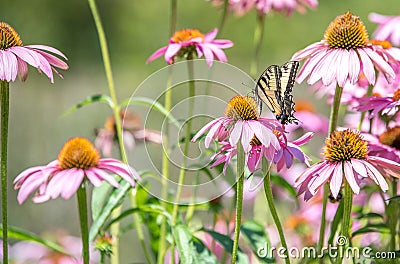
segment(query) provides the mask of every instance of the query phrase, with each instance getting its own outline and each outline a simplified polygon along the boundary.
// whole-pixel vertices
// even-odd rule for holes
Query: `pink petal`
[[[56,49],[49,46],[41,45],[26,45],[28,46],[24,46],[24,47],[36,49],[42,50],[49,51],[62,57],[66,60],[68,60],[66,56],[63,53]]]
[[[230,136],[229,139],[229,141],[232,146],[236,146],[241,136],[242,132],[243,122],[240,120],[238,120],[234,126]]]
[[[359,161],[356,159],[351,159],[351,163],[353,168],[357,173],[359,175],[362,177],[366,177],[368,176],[366,167],[365,167],[364,163]]]
[[[61,197],[64,199],[69,199],[75,194],[82,183],[85,175],[84,170],[75,168],[71,168],[73,169],[70,169],[69,182],[64,187],[61,192]]]
[[[95,187],[99,187],[102,183],[101,179],[99,179],[97,175],[93,172],[91,171],[93,170],[86,170],[85,173],[88,179]]]
[[[318,173],[317,175],[316,173],[315,179],[309,186],[309,188],[310,192],[314,195],[319,188],[326,182],[331,178],[332,174],[336,167],[335,164],[330,164],[327,162],[326,162],[324,167],[321,167]]]
[[[218,29],[216,28],[206,34],[204,36],[204,42],[212,42],[210,41],[214,40],[218,33]]]
[[[363,68],[363,71],[366,77],[366,78],[370,84],[375,84],[376,77],[375,76],[375,70],[372,62],[370,58],[367,54],[363,49],[358,49],[358,53],[361,59]]]
[[[359,78],[361,67],[360,68],[361,63],[359,58],[356,52],[352,49],[350,49],[349,52],[349,68],[348,66],[349,71],[349,75],[350,83],[352,84],[356,84]]]
[[[146,63],[149,63],[156,59],[164,54],[165,54],[166,51],[168,47],[166,46],[164,47],[163,47],[159,49],[155,52],[147,59]]]
[[[53,55],[47,53],[39,50],[36,50],[36,52],[37,52],[43,56],[50,64],[56,67],[61,69],[66,70],[69,68],[68,64]]]
[[[164,57],[168,64],[172,62],[172,59],[178,52],[182,47],[182,45],[181,44],[177,44],[173,43],[168,45],[166,50],[165,53]]]
[[[373,61],[379,70],[383,73],[384,73],[387,79],[389,83],[391,79],[392,80],[395,79],[395,75],[396,76],[393,69],[380,55],[373,51],[369,48],[365,48],[364,50]]]
[[[17,56],[18,66],[18,75],[21,81],[26,81],[28,74],[28,68],[27,63],[18,57]]]
[[[201,49],[204,54],[204,56],[209,67],[211,67],[214,59],[214,56],[212,51],[208,46],[204,44],[200,44],[202,49]]]
[[[330,187],[332,194],[332,196],[336,199],[341,188],[343,179],[342,163],[337,163],[339,164],[336,164],[333,174],[330,180]]]
[[[29,196],[33,191],[46,182],[47,178],[43,177],[43,174],[39,172],[30,175],[22,184],[18,193],[17,199],[20,205],[21,204],[29,197]]]
[[[316,133],[312,132],[308,132],[304,134],[304,135],[297,139],[291,142],[294,144],[298,146],[304,145],[305,144],[309,142],[314,135]]]
[[[99,178],[104,180],[108,182],[108,183],[116,188],[120,187],[119,186],[119,184],[114,177],[110,175],[106,172],[103,171],[103,170],[95,168],[92,168],[92,172],[96,174]]]
[[[348,183],[355,194],[359,194],[360,188],[356,181],[355,176],[353,173],[352,165],[350,162],[346,161],[344,161],[344,171],[345,177]]]
[[[388,190],[388,185],[381,173],[377,170],[374,166],[367,162],[364,162],[365,165],[368,169],[370,173],[369,174],[370,178],[372,178],[381,188],[384,192]]]

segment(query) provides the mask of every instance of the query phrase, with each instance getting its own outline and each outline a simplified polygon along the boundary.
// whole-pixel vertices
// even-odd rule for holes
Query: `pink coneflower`
[[[120,114],[122,122],[123,136],[123,140],[125,147],[129,150],[133,150],[135,146],[137,140],[142,142],[147,141],[159,144],[162,143],[162,137],[160,132],[152,130],[144,129],[142,125],[140,116],[134,113],[127,111],[120,110]],[[115,120],[114,116],[109,116],[104,124],[104,128],[96,130],[96,134],[95,145],[97,149],[101,150],[105,157],[112,157],[112,151],[113,143],[117,141],[117,137]]]
[[[318,0],[229,0],[229,9],[237,15],[240,16],[250,11],[255,7],[259,13],[263,13],[268,14],[274,11],[288,15],[292,14],[294,10],[296,10],[301,13],[305,13],[307,8],[315,9],[318,5]],[[212,4],[218,5],[222,5],[224,1],[222,0],[214,0]]]
[[[384,191],[388,190],[388,185],[383,175],[391,175],[396,177],[400,177],[400,165],[390,160],[376,156],[368,155],[368,144],[358,133],[349,129],[342,131],[334,131],[327,140],[324,149],[325,160],[313,165],[302,173],[297,179],[295,186],[299,188],[299,193],[305,193],[304,199],[309,200],[318,190],[322,186],[329,181],[332,196],[336,199],[342,186],[344,178],[347,182],[355,194],[358,194],[360,190],[360,184],[367,178],[372,179]]]
[[[388,129],[386,131],[380,134],[380,136],[376,136],[371,134],[363,134],[364,139],[368,142],[368,146],[369,154],[372,155],[388,159],[398,163],[400,163],[400,126],[396,126]]]
[[[323,85],[327,86],[333,83],[343,87],[348,82],[354,84],[358,81],[360,74],[364,74],[367,80],[370,84],[374,84],[376,79],[375,70],[384,75],[389,82],[395,78],[395,73],[391,65],[398,63],[392,52],[389,52],[381,43],[371,42],[366,29],[360,18],[348,12],[343,15],[338,16],[328,27],[324,35],[324,39],[311,45],[293,55],[292,60],[306,60],[297,78],[297,82],[301,82],[308,76],[308,83],[313,84],[322,79]]]
[[[390,117],[396,115],[399,110],[400,103],[399,98],[400,100],[400,90],[398,90],[391,96],[382,97],[377,95],[358,99],[359,105],[355,109],[363,112],[372,110],[371,115],[370,113],[370,118],[372,118],[379,114],[386,115]]]
[[[85,138],[79,137],[68,140],[59,153],[57,160],[51,162],[45,166],[39,166],[30,168],[20,173],[14,181],[14,188],[19,190],[17,199],[20,204],[23,203],[34,190],[39,189],[33,199],[34,203],[39,203],[44,202],[50,199],[54,199],[61,195],[62,199],[69,199],[79,188],[85,179],[88,179],[93,185],[99,187],[104,180],[116,188],[120,187],[118,181],[108,173],[117,174],[133,186],[135,186],[135,180],[140,178],[137,172],[132,168],[115,159],[100,159],[98,152],[90,141]]]
[[[66,70],[68,69],[68,65],[63,61],[50,53],[56,54],[66,60],[67,60],[66,56],[56,49],[48,46],[40,45],[33,45],[23,46],[19,35],[11,26],[4,22],[0,22],[0,80],[9,82],[16,80],[17,74],[22,81],[27,80],[28,72],[28,64],[38,69],[39,72],[44,72],[53,84],[53,71],[62,78],[62,76],[54,67]]]
[[[399,31],[400,23],[400,16],[388,16],[382,15],[375,13],[370,13],[368,17],[370,21],[374,22],[374,23],[378,24],[378,28],[376,30],[373,35],[375,39],[382,40],[387,40],[389,41],[396,46],[400,46],[400,29]]]
[[[272,11],[276,11],[288,15],[292,14],[293,11],[296,10],[301,13],[305,13],[306,9],[306,7],[313,9],[317,7],[318,5],[318,1],[316,0],[256,0],[255,4],[256,8],[259,12],[265,13],[269,13]]]
[[[231,146],[236,146],[239,141],[240,140],[246,153],[250,151],[252,147],[250,143],[254,137],[257,137],[258,141],[264,146],[268,148],[273,147],[276,151],[281,147],[274,133],[274,130],[282,130],[281,124],[275,119],[259,118],[258,105],[251,96],[234,96],[229,102],[225,111],[225,117],[221,117],[211,121],[207,124],[193,137],[192,142],[194,142],[209,129],[209,131],[205,139],[205,146],[208,148],[211,142],[217,138],[220,143],[227,139]]]
[[[311,159],[298,147],[305,144],[313,137],[314,133],[308,132],[296,140],[291,142],[287,141],[283,134],[279,134],[278,139],[279,137],[281,148],[275,153],[273,161],[276,165],[277,171],[281,171],[284,167],[289,168],[294,164],[294,158],[298,159],[300,162],[304,163],[308,166],[310,166],[309,162]]]
[[[232,42],[228,40],[214,40],[218,33],[218,29],[213,30],[204,35],[198,29],[185,29],[178,31],[170,38],[168,46],[159,49],[148,58],[147,63],[148,63],[163,55],[168,64],[174,63],[176,57],[192,58],[196,52],[199,59],[204,55],[208,65],[211,66],[215,56],[219,61],[226,62],[227,60],[226,56],[222,49],[229,48],[233,46]]]

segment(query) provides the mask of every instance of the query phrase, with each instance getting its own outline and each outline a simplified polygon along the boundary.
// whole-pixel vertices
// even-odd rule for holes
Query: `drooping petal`
[[[177,44],[173,43],[168,45],[164,56],[167,63],[171,63],[172,61],[172,59],[178,52],[182,47],[182,45],[181,44]]]
[[[356,181],[355,176],[353,172],[352,165],[350,162],[346,161],[344,161],[344,171],[345,177],[348,183],[355,194],[359,194],[360,188]]]
[[[83,170],[81,169],[76,168],[72,168],[70,172],[70,175],[74,177],[70,177],[68,184],[66,184],[62,190],[61,195],[62,198],[67,200],[68,199],[69,199],[76,193],[78,189],[81,185],[83,181],[85,174]]]
[[[332,193],[332,196],[336,199],[341,188],[343,179],[343,172],[342,163],[338,163],[335,167],[333,174],[330,180],[330,189]]]
[[[163,47],[154,52],[147,60],[146,62],[147,64],[158,58],[164,54],[165,54],[166,51],[168,47],[166,46],[164,47]]]

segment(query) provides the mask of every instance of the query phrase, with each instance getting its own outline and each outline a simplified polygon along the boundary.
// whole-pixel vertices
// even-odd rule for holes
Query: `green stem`
[[[89,264],[89,238],[88,223],[87,206],[87,202],[86,191],[84,183],[79,187],[79,188],[77,192],[79,214],[81,231],[82,243],[82,252],[84,264]]]
[[[152,259],[146,245],[143,231],[141,227],[141,217],[139,213],[135,213],[133,214],[135,229],[136,227],[138,238],[139,240],[145,256],[147,263],[151,264],[152,263],[153,263]],[[133,195],[131,191],[130,199],[131,198],[132,209],[137,207],[136,199],[136,195]]]
[[[340,104],[343,88],[337,85],[335,90],[334,99],[333,103],[331,107],[330,118],[328,137],[329,137],[331,133],[335,131],[337,126]],[[324,243],[325,232],[326,218],[326,213],[327,201],[329,192],[329,188],[325,183],[324,188],[323,204],[321,222],[319,235],[318,248],[318,252],[320,252],[323,247]],[[321,257],[320,262],[321,264],[323,263],[323,259]]]
[[[1,197],[2,201],[2,230],[3,248],[3,263],[6,264],[8,263],[8,217],[7,194],[7,161],[8,139],[8,131],[9,109],[9,83],[5,81],[1,81],[0,95],[1,97],[1,187],[2,193]]]
[[[271,183],[270,171],[268,168],[267,160],[263,157],[262,164],[262,171],[264,176],[265,174],[264,181],[264,189],[266,197],[267,202],[269,206],[272,217],[277,228],[280,239],[282,245],[285,250],[286,254],[288,254],[288,249],[286,241],[284,235],[283,229],[274,203],[273,198]],[[284,259],[286,264],[290,264],[290,260],[288,256]]]
[[[236,212],[235,223],[234,238],[234,242],[232,252],[231,264],[235,264],[237,256],[239,239],[242,214],[243,193],[244,183],[244,173],[245,159],[245,155],[244,150],[242,144],[238,141],[237,150],[237,172],[238,176],[236,196]]]
[[[397,220],[393,219],[393,226],[391,229],[391,230],[390,251],[396,251],[396,237],[398,233],[400,235],[397,231],[397,227],[398,225],[400,229],[400,221],[398,218]],[[398,196],[397,195],[398,183],[398,179],[394,177],[392,177],[392,197]],[[399,212],[400,209],[398,206],[394,208],[395,212],[393,215],[399,215],[400,211]],[[397,201],[391,201],[392,203]]]
[[[172,226],[176,225],[180,200],[184,183],[186,172],[187,162],[187,158],[189,150],[189,146],[191,137],[192,118],[194,110],[195,83],[193,79],[194,77],[194,67],[192,58],[189,54],[187,61],[189,81],[189,93],[188,120],[186,125],[186,129],[184,141],[183,158],[180,170],[175,200],[172,213],[172,223],[171,221]],[[175,243],[173,242],[171,249],[171,263],[173,263],[175,258],[174,253],[175,255],[174,247]]]
[[[250,75],[254,78],[257,76],[258,72],[258,61],[262,45],[264,32],[265,24],[265,14],[263,13],[261,14],[257,14],[257,20],[256,27],[254,33],[254,51],[255,49],[253,60],[251,61],[250,70]]]
[[[364,118],[366,113],[364,110],[361,114],[361,116],[360,121],[358,126],[358,130],[361,131],[363,120],[364,122]],[[368,88],[366,95],[367,97],[370,96],[371,96],[373,88],[373,85],[369,85]]]
[[[187,61],[188,66],[189,84],[189,95],[188,118],[189,118],[186,125],[186,129],[184,141],[183,158],[181,167],[178,181],[178,185],[176,193],[176,198],[174,204],[172,218],[172,225],[176,225],[177,216],[179,205],[180,198],[184,182],[186,170],[187,162],[187,155],[188,155],[191,133],[192,120],[191,119],[193,115],[194,107],[195,86],[194,79],[193,81],[194,76],[194,72],[193,61],[189,58]]]
[[[169,129],[166,125],[163,132],[163,145],[167,149],[163,151],[162,162],[162,178],[161,203],[166,210],[167,204],[166,199],[167,201],[168,191],[169,167],[170,163],[169,162]],[[166,250],[166,245],[167,241],[166,237],[167,229],[167,222],[165,216],[162,216],[160,231],[160,235],[158,251],[157,260],[157,264],[163,264]],[[172,101],[172,92],[170,88],[172,83],[173,66],[170,66],[169,68],[167,84],[165,93],[164,106],[165,110],[169,113],[171,109]],[[172,36],[176,30],[177,18],[177,0],[171,0],[170,5],[171,12],[170,19],[170,36]]]
[[[228,13],[229,7],[229,0],[224,0],[223,7],[223,9],[220,23],[219,28],[219,33],[218,33],[220,36],[224,28],[226,21]]]
[[[343,216],[342,225],[341,236],[345,237],[348,240],[341,247],[342,250],[339,251],[339,255],[337,263],[339,264],[342,263],[346,247],[349,245],[351,237],[350,238],[351,217],[352,204],[353,192],[348,182],[344,180],[344,194],[343,201],[344,205],[343,212]],[[344,174],[344,168],[342,168],[343,172]]]
[[[113,103],[112,108],[115,121],[116,129],[116,133],[119,145],[120,153],[121,158],[124,163],[128,163],[122,136],[122,127],[121,122],[120,109],[117,98],[115,88],[111,66],[110,59],[107,42],[105,34],[95,1],[96,0],[88,0],[88,1],[93,17],[98,35],[103,61],[107,81],[110,95]],[[112,247],[111,263],[115,264],[119,263],[119,223],[116,223],[111,226],[111,235],[115,238]],[[117,207],[119,208],[114,209],[112,215],[115,217],[120,215],[121,211],[121,207]],[[141,229],[140,224],[137,228]]]

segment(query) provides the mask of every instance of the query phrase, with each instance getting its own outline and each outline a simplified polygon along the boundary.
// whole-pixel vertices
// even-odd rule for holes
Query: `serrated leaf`
[[[121,180],[119,188],[116,188],[112,191],[110,196],[106,203],[103,207],[98,217],[93,223],[90,229],[89,238],[90,241],[93,241],[96,236],[100,231],[102,227],[105,223],[111,214],[113,210],[119,206],[123,201],[131,186],[127,181]]]
[[[159,112],[168,119],[173,124],[178,128],[181,128],[181,124],[179,122],[171,113],[167,111],[163,105],[156,101],[150,98],[144,97],[132,97],[128,99],[127,99],[120,103],[120,107],[122,108],[133,104],[142,105],[148,106],[149,108],[157,110]]]
[[[63,117],[64,117],[87,105],[97,102],[102,102],[108,104],[111,108],[113,107],[113,103],[111,98],[110,97],[106,95],[99,94],[97,95],[93,95],[86,98],[82,101],[71,108],[65,112],[62,116]]]
[[[176,243],[179,254],[180,259],[182,263],[189,264],[196,263],[194,262],[193,251],[193,246],[192,235],[188,228],[186,226],[182,225],[177,225],[172,227],[172,231],[174,238],[175,243]]]
[[[101,186],[94,188],[92,194],[91,206],[92,216],[93,221],[96,221],[100,214],[104,203],[108,195],[109,190],[112,188],[107,182],[103,181],[101,185]]]
[[[203,228],[199,230],[207,233],[210,234],[215,241],[222,246],[225,250],[231,254],[233,249],[233,245],[234,241],[229,237],[226,235],[222,234],[210,229]],[[237,259],[237,264],[248,264],[249,262],[248,258],[247,257],[240,248],[238,248]]]
[[[241,225],[241,232],[249,242],[251,248],[254,253],[258,258],[261,263],[271,263],[275,262],[275,261],[271,253],[273,253],[268,249],[271,249],[271,244],[269,239],[265,231],[263,226],[255,221],[250,220],[245,222]],[[266,256],[260,256],[259,251],[264,248]]]
[[[47,247],[53,250],[61,253],[66,255],[70,255],[70,253],[66,252],[61,246],[53,242],[46,240],[45,240],[33,233],[29,231],[21,229],[16,227],[8,226],[8,237],[12,239],[16,239],[22,241],[30,241],[38,243]],[[0,225],[0,235],[2,238],[2,228]]]

